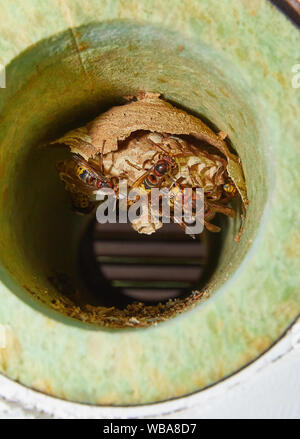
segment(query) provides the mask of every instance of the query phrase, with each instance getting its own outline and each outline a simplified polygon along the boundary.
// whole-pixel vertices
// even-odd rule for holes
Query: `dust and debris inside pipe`
[[[171,45],[169,34],[160,29],[150,29],[127,23],[117,24],[115,35],[106,25],[94,24],[101,27],[101,41],[91,40],[86,47],[89,69],[88,73],[72,68],[72,61],[77,55],[68,49],[69,33],[63,33],[54,40],[45,41],[25,52],[11,64],[7,77],[19,85],[18,91],[11,100],[9,82],[4,94],[7,98],[5,115],[1,132],[2,150],[0,161],[5,177],[0,193],[6,208],[0,211],[3,234],[1,260],[12,280],[23,290],[22,297],[31,296],[66,316],[102,326],[119,327],[133,327],[148,326],[175,316],[215,294],[219,288],[237,269],[248,250],[255,235],[266,196],[264,180],[265,159],[257,147],[257,133],[253,111],[247,100],[244,90],[231,81],[229,69],[220,75],[214,64],[214,57],[189,42],[183,48],[172,34]],[[161,93],[166,100],[205,121],[214,131],[227,133],[234,152],[241,158],[250,202],[240,242],[233,240],[240,228],[240,217],[224,218],[218,213],[216,223],[222,230],[219,234],[203,233],[198,241],[194,242],[171,223],[150,236],[133,233],[129,225],[96,225],[91,216],[77,216],[70,208],[67,194],[57,175],[56,163],[68,159],[70,152],[66,147],[48,145],[70,130],[83,126],[112,107],[123,103],[123,96],[136,96],[139,90],[149,90]],[[20,122],[12,140],[11,119]],[[88,28],[81,28],[80,32],[88,38]],[[101,59],[101,76],[96,72]],[[176,247],[176,258],[169,253]],[[39,98],[42,92],[44,96],[42,104]],[[159,63],[160,75],[156,74]]]

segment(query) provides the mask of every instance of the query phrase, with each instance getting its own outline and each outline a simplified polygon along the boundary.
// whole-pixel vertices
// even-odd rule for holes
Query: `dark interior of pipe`
[[[80,248],[79,265],[85,284],[91,295],[93,305],[112,306],[123,308],[136,301],[140,301],[150,305],[176,298],[183,298],[196,289],[200,289],[206,284],[217,265],[221,247],[221,236],[205,233],[194,239],[187,235],[174,223],[165,224],[162,229],[151,235],[139,234],[133,230],[129,224],[99,224],[92,222],[83,238]]]

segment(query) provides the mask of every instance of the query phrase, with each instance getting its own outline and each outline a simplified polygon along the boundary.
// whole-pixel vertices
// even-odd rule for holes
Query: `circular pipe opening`
[[[117,22],[93,24],[77,29],[78,46],[74,46],[73,37],[69,31],[33,46],[13,61],[7,70],[7,86],[1,106],[0,138],[1,142],[0,167],[2,179],[0,198],[2,204],[0,209],[1,241],[1,262],[5,270],[2,275],[2,282],[15,282],[23,291],[22,297],[31,296],[65,315],[102,326],[138,326],[132,319],[137,313],[127,314],[117,322],[101,308],[114,306],[121,310],[135,300],[141,300],[141,294],[122,286],[122,290],[111,292],[112,271],[108,271],[103,251],[105,238],[91,237],[91,217],[79,217],[70,210],[66,194],[55,170],[56,162],[68,156],[68,149],[49,145],[48,143],[71,129],[82,125],[121,100],[122,96],[135,94],[139,89],[160,92],[168,100],[207,121],[215,127],[228,133],[233,147],[241,157],[250,201],[244,230],[240,243],[233,241],[239,226],[239,220],[228,220],[223,226],[223,233],[218,237],[204,234],[199,244],[205,255],[200,268],[205,267],[204,274],[199,272],[195,288],[200,287],[206,293],[196,297],[191,294],[194,284],[175,293],[183,299],[178,305],[148,312],[158,301],[149,300],[143,311],[142,327],[175,315],[214,294],[234,273],[247,253],[256,234],[267,195],[265,154],[258,147],[260,143],[255,107],[251,105],[251,94],[232,65],[221,59],[208,47],[196,45],[160,28]],[[143,248],[160,239],[168,241],[168,232],[165,226],[161,233],[150,238]],[[123,241],[122,249],[131,242],[123,239],[127,232],[114,230]],[[103,243],[92,255],[92,244],[95,239]],[[99,282],[98,261],[102,256],[102,277]],[[159,298],[165,303],[167,298]]]

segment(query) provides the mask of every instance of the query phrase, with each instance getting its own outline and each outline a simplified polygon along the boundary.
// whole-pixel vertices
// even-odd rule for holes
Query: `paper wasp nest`
[[[103,185],[107,187],[117,187],[119,179],[126,179],[129,188],[140,187],[146,191],[155,186],[164,187],[176,186],[178,190],[188,187],[200,187],[204,189],[205,227],[214,233],[221,229],[210,222],[217,212],[233,217],[236,212],[227,204],[236,196],[240,196],[244,207],[247,205],[247,193],[240,158],[229,151],[225,140],[226,134],[222,132],[216,134],[199,119],[173,106],[160,98],[159,94],[151,93],[139,93],[137,97],[128,97],[129,102],[125,105],[113,107],[83,127],[73,130],[55,142],[68,145],[72,153],[76,155],[76,162],[62,162],[58,167],[62,179],[65,183],[65,188],[70,192],[74,207],[90,205],[93,207],[92,190]],[[142,218],[131,224],[137,232],[151,234],[162,225],[161,222],[145,225]],[[160,166],[155,174],[154,169],[158,163]],[[240,233],[235,239],[239,240]]]

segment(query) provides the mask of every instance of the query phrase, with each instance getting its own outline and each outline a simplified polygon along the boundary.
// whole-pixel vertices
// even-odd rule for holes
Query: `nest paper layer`
[[[199,119],[174,106],[160,98],[157,93],[140,93],[134,100],[124,105],[114,107],[101,115],[85,126],[71,131],[53,143],[60,143],[68,145],[72,152],[76,153],[88,160],[103,156],[103,161],[106,172],[113,176],[127,175],[128,182],[135,182],[145,171],[140,165],[151,159],[159,149],[157,145],[164,140],[164,144],[174,153],[190,150],[190,146],[187,141],[182,140],[177,136],[191,136],[197,141],[201,141],[213,146],[226,158],[228,175],[232,179],[240,194],[245,205],[247,201],[247,192],[243,173],[239,158],[230,152],[224,139],[226,135],[221,132],[217,134]],[[136,136],[136,133],[145,133],[149,135]],[[203,156],[202,165],[208,160]],[[191,157],[191,162],[187,166],[195,165]],[[215,171],[210,170],[210,176]]]

